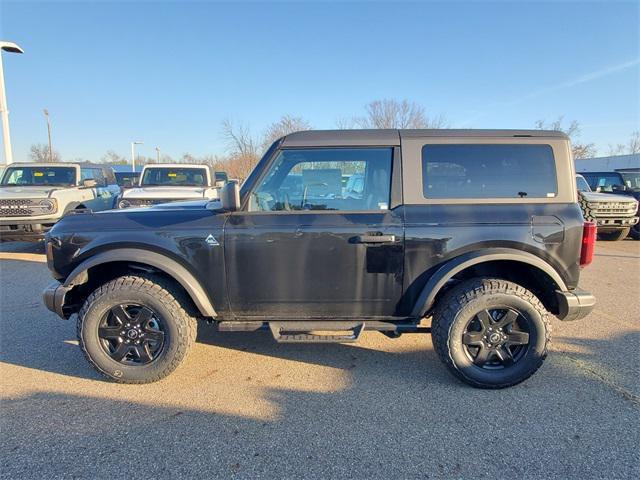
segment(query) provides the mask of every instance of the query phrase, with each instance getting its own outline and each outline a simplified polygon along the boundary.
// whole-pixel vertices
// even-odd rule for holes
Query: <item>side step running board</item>
[[[280,343],[348,343],[357,341],[365,327],[365,322],[327,322],[303,321],[297,322],[288,321],[284,322],[269,322],[269,328],[275,340]]]

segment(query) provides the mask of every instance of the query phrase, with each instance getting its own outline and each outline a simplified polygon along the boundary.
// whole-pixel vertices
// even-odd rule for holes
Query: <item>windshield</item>
[[[619,173],[615,172],[598,173],[584,172],[582,174],[593,191],[612,192],[613,190],[622,188],[624,181]]]
[[[591,191],[589,185],[585,179],[581,176],[576,176],[577,189],[580,191],[589,192]]]
[[[39,186],[43,185],[50,186],[69,186],[76,185],[77,181],[76,176],[76,168],[72,167],[48,166],[16,166],[7,168],[2,177],[1,185],[24,186]]]
[[[640,190],[640,172],[621,172],[622,177],[624,180],[627,187],[636,190]]]
[[[141,186],[157,186],[161,185],[174,186],[206,186],[207,182],[207,174],[205,168],[180,168],[154,167],[145,169],[141,183]]]

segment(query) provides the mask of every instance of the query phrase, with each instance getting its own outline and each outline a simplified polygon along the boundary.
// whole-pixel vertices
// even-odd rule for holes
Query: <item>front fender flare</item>
[[[206,317],[216,317],[217,315],[209,297],[197,279],[183,266],[176,261],[164,255],[139,248],[118,248],[97,254],[80,263],[67,277],[63,285],[69,287],[84,283],[88,280],[87,271],[93,267],[112,262],[133,262],[151,266],[175,279],[187,292],[202,315]]]
[[[424,316],[432,307],[438,293],[453,276],[469,267],[479,264],[492,261],[514,261],[524,263],[537,268],[550,277],[555,283],[559,290],[567,291],[566,284],[553,266],[542,259],[528,252],[506,248],[499,248],[495,249],[486,249],[461,255],[446,262],[431,276],[423,288],[413,308],[412,316],[420,318]]]

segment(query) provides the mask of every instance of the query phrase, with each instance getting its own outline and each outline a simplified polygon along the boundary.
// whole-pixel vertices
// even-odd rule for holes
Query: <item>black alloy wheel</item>
[[[98,335],[102,348],[113,360],[126,365],[145,365],[154,361],[160,354],[165,344],[165,334],[161,318],[148,307],[137,304],[119,304],[109,309],[103,317],[98,328]]]
[[[464,331],[462,341],[466,353],[475,366],[485,369],[502,369],[512,366],[525,356],[529,343],[529,327],[526,317],[512,307],[483,309],[470,319]]]

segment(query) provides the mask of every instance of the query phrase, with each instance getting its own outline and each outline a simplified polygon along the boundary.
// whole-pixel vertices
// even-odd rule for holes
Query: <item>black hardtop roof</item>
[[[568,139],[567,135],[560,131],[544,130],[519,130],[469,129],[354,129],[350,130],[314,130],[294,132],[282,138],[282,146],[286,147],[305,146],[322,146],[339,145],[343,146],[374,145],[396,146],[400,144],[400,138],[443,137],[482,137],[487,138],[494,137],[498,138],[513,137],[557,138]]]

